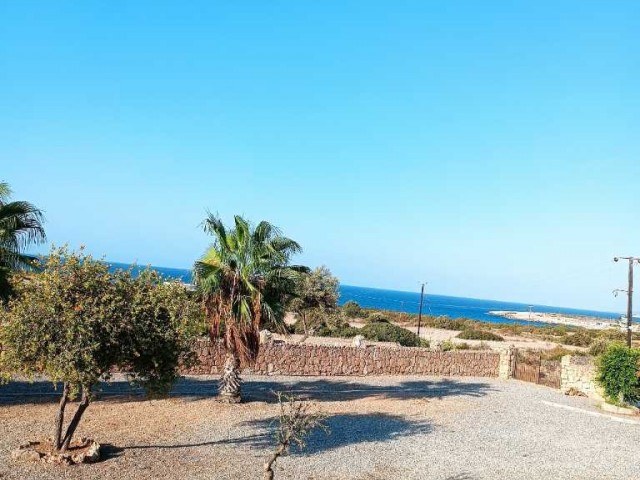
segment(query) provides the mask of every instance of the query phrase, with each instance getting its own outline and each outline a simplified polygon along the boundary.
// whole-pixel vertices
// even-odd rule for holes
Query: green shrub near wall
[[[399,343],[402,346],[415,347],[417,346],[428,347],[429,345],[427,341],[419,338],[416,334],[406,329],[390,323],[378,322],[372,322],[360,329],[359,333],[367,339],[372,341],[395,342]]]
[[[505,340],[501,336],[488,331],[482,330],[470,329],[466,329],[456,336],[457,338],[469,340],[501,341]]]
[[[599,358],[598,365],[598,373],[597,380],[603,388],[608,399],[613,403],[628,402],[634,402],[640,400],[640,380],[638,376],[640,369],[640,349],[630,349],[621,344],[612,344],[607,349],[605,353]]]

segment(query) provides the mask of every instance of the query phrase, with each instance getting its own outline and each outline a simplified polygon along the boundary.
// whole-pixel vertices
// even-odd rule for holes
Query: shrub
[[[403,346],[408,346],[412,347],[419,346],[428,346],[428,342],[419,338],[416,334],[406,329],[393,324],[380,322],[373,322],[368,324],[358,331],[367,339],[373,341],[392,342],[396,342]]]
[[[589,349],[589,354],[593,356],[599,356],[606,352],[607,348],[612,342],[605,338],[596,338],[592,343]]]
[[[583,330],[574,333],[565,335],[560,341],[562,344],[581,347],[586,347],[590,346],[593,340],[593,336],[587,330]]]
[[[15,373],[32,378],[37,375],[44,375],[55,383],[63,383],[61,398],[53,429],[53,448],[61,453],[68,450],[77,427],[92,398],[95,385],[103,378],[108,378],[112,367],[128,370],[132,381],[154,396],[167,393],[176,378],[179,361],[192,359],[190,345],[186,333],[191,329],[183,320],[192,315],[195,303],[189,301],[189,295],[183,285],[170,282],[165,284],[156,272],[146,270],[135,278],[128,272],[109,273],[107,264],[94,260],[82,252],[75,254],[64,249],[53,249],[42,265],[42,273],[26,274],[21,278],[14,277],[12,286],[16,294],[5,309],[0,310],[0,343],[3,347],[0,368],[5,377]],[[66,405],[77,397],[81,398],[76,411],[63,434],[63,427]]]
[[[444,340],[440,345],[440,349],[443,351],[451,351],[455,349],[455,345],[452,341],[448,340]]]
[[[331,313],[333,314],[322,313],[322,315],[313,317],[313,326],[309,331],[315,335],[326,337],[336,337],[349,338],[359,334],[360,330],[354,327],[351,327],[339,313]],[[300,321],[295,324],[296,333],[304,333],[304,331]]]
[[[391,323],[382,313],[378,312],[373,312],[366,320],[370,323],[387,323],[387,324]]]
[[[425,325],[428,325],[429,327],[450,330],[465,330],[468,326],[468,322],[463,319],[451,319],[445,316],[436,317],[430,318],[425,321]]]
[[[469,350],[471,349],[471,345],[465,342],[461,342],[463,343],[456,343],[455,345],[455,349],[458,350]]]
[[[350,318],[354,318],[362,316],[362,309],[358,303],[352,300],[345,302],[345,304],[341,307],[345,315]]]
[[[563,356],[568,355],[574,355],[577,353],[561,346],[557,346],[552,349],[540,351],[540,355],[542,360],[560,360]]]
[[[597,380],[603,388],[608,399],[613,403],[626,402],[633,402],[640,399],[640,382],[638,376],[640,357],[640,350],[636,349],[630,349],[621,344],[611,344],[600,358],[598,364],[598,373]]]
[[[485,330],[466,329],[456,336],[459,338],[469,340],[499,341],[505,340],[501,336]]]

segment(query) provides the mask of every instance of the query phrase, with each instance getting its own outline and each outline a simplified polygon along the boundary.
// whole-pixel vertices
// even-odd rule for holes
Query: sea
[[[621,317],[619,313],[512,302],[430,294],[425,294],[422,311],[424,315],[435,316],[446,316],[450,318],[463,318],[501,324],[515,324],[548,326],[548,324],[515,320],[489,315],[489,311],[527,311],[589,316],[610,320],[617,320]],[[420,292],[410,292],[346,285],[340,285],[339,290],[340,295],[339,304],[341,305],[351,300],[357,302],[361,307],[418,314],[420,302]],[[186,269],[159,267],[151,267],[165,277],[179,280],[186,283],[192,283],[191,271]],[[135,274],[145,267],[115,262],[109,262],[112,269],[123,269],[132,268]]]

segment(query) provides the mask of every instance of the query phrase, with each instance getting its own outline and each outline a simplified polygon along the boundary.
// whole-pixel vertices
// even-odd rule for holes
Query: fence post
[[[514,377],[515,363],[515,350],[513,345],[511,345],[506,348],[500,350],[499,370],[498,374],[499,378],[508,379]]]

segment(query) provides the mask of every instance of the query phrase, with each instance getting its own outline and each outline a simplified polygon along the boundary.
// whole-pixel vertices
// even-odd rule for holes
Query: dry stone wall
[[[561,358],[561,390],[566,393],[572,388],[585,394],[589,397],[599,400],[603,399],[601,388],[598,386],[595,380],[597,373],[594,358],[585,356],[574,356],[568,355]]]
[[[404,375],[466,376],[497,377],[499,372],[500,354],[492,351],[473,351],[441,352],[431,351],[421,348],[397,348],[369,347],[363,348],[344,346],[301,345],[282,343],[262,345],[255,363],[251,368],[245,368],[245,372],[259,374],[321,376]],[[220,374],[224,363],[225,352],[221,345],[202,340],[196,343],[196,354],[199,363],[190,369],[183,369],[182,373],[191,375]]]

